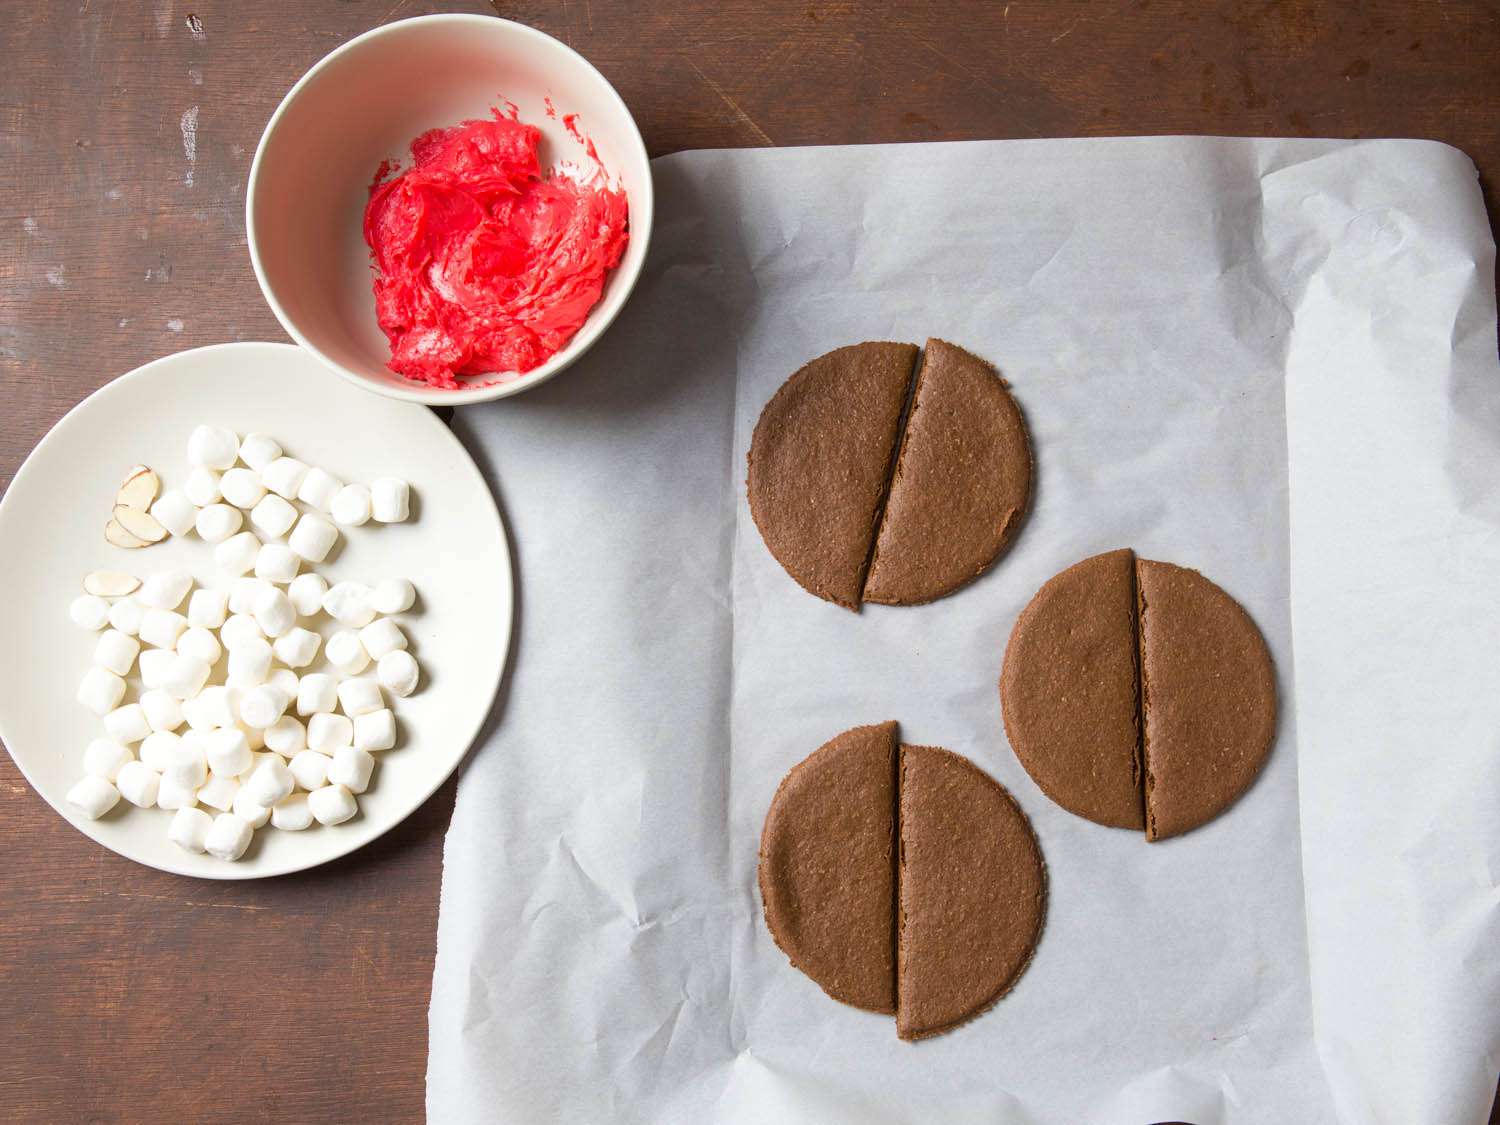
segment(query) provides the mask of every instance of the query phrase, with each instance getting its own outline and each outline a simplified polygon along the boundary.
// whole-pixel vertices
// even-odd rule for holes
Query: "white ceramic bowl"
[[[287,332],[326,365],[359,385],[393,397],[435,405],[457,405],[507,396],[544,382],[576,360],[609,325],[625,302],[641,270],[652,224],[653,192],[647,152],[634,122],[619,95],[591,64],[563,43],[524,25],[487,16],[452,14],[414,18],[381,26],[335,49],[298,80],[271,117],[256,152],[247,187],[246,224],[251,260],[265,298]],[[516,104],[522,121],[538,126],[544,136],[539,154],[543,167],[585,159],[582,148],[564,129],[562,115],[578,114],[578,127],[592,140],[605,167],[628,194],[630,233],[628,248],[607,282],[602,298],[570,343],[537,369],[490,385],[443,391],[389,372],[389,345],[375,317],[369,252],[361,228],[370,185],[382,159],[410,164],[409,142],[427,130],[485,116],[505,98]],[[545,98],[556,107],[557,117],[547,116]]]

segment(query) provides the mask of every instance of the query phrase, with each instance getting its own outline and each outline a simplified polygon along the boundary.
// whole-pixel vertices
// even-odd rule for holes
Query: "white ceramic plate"
[[[179,874],[225,879],[264,877],[312,867],[348,853],[390,829],[421,805],[456,768],[488,714],[506,662],[512,621],[512,578],[506,534],[486,484],[462,445],[428,409],[363,392],[290,344],[233,343],[187,351],[149,363],[100,389],[63,418],[28,457],[0,504],[0,634],[7,651],[0,680],[0,737],[30,784],[69,822],[102,845],[140,863]],[[375,776],[354,820],[292,834],[263,827],[240,862],[232,863],[183,851],[166,838],[171,812],[136,808],[123,801],[97,822],[86,819],[63,798],[80,776],[86,743],[104,734],[101,721],[73,698],[98,636],[72,624],[67,611],[88,571],[107,567],[143,575],[172,568],[188,569],[201,583],[215,578],[211,547],[194,534],[133,552],[106,544],[101,532],[125,469],[138,462],[156,469],[165,487],[181,486],[187,471],[186,440],[200,422],[271,434],[291,454],[348,482],[399,475],[413,484],[413,518],[405,524],[346,529],[336,556],[316,568],[331,580],[407,577],[418,587],[418,605],[400,619],[424,673],[417,693],[394,704],[400,734],[397,748],[379,754]],[[127,700],[136,698],[140,682],[133,672]],[[321,614],[317,625],[326,636],[335,627]]]

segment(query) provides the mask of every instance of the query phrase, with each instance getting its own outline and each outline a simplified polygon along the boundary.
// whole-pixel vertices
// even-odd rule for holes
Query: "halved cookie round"
[[[1045,914],[1046,878],[1039,847],[1028,821],[1006,790],[967,759],[940,748],[897,745],[894,722],[847,730],[795,766],[779,786],[767,815],[759,855],[759,881],[767,924],[777,944],[793,963],[834,999],[896,1018],[898,1035],[912,1040],[942,1033],[986,1010],[1011,988],[1031,959]]]
[[[1000,683],[1005,730],[1018,759],[1045,793],[1066,809],[1103,825],[1142,829],[1151,841],[1182,834],[1218,816],[1249,787],[1263,766],[1274,741],[1276,718],[1275,674],[1263,636],[1245,611],[1221,588],[1197,572],[1119,550],[1087,559],[1049,579],[1018,618],[1006,650]]]
[[[987,569],[1013,538],[1028,507],[1032,482],[1032,455],[1024,420],[1003,379],[991,365],[953,344],[929,339],[920,369],[913,371],[916,347],[893,343],[866,343],[838,349],[810,362],[788,379],[764,409],[751,439],[747,487],[751,513],[771,553],[798,583],[814,594],[854,610],[864,601],[893,605],[920,604],[951,593]]]

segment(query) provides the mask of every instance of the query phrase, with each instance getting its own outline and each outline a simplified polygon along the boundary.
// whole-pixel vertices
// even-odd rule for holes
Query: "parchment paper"
[[[1491,240],[1471,162],[1440,144],[1161,138],[687,153],[657,161],[658,223],[648,269],[622,319],[578,368],[526,396],[462,411],[456,425],[497,487],[518,554],[519,630],[498,721],[464,775],[447,844],[432,1007],[428,1107],[432,1121],[705,1122],[1482,1122],[1500,1058],[1500,817],[1500,408]],[[782,774],[837,731],[890,717],[906,738],[965,753],[1010,788],[1034,823],[1050,870],[1050,916],[1034,961],[1009,998],[971,1025],[917,1046],[898,1042],[892,1021],[835,1004],[785,961],[762,924],[755,880],[758,830]],[[808,358],[848,341],[951,339],[998,364],[1026,413],[1039,463],[1033,514],[1002,564],[959,594],[924,608],[845,611],[804,594],[768,555],[747,513],[744,458],[757,413],[779,384]],[[1158,845],[1072,817],[1041,795],[1007,747],[995,683],[1013,619],[1045,578],[1085,556],[1121,545],[1204,571],[1242,603],[1264,631],[1276,660],[1283,717],[1269,766],[1247,796],[1209,827]]]

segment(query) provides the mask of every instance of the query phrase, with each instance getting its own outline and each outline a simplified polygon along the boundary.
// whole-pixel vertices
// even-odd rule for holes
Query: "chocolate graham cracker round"
[[[1018,618],[1006,650],[1000,684],[1005,731],[1019,760],[1044,792],[1067,810],[1105,825],[1143,829],[1149,841],[1180,835],[1216,817],[1248,789],[1264,764],[1274,740],[1276,720],[1275,678],[1268,648],[1253,621],[1228,594],[1196,571],[1138,557],[1123,549],[1084,560],[1048,581]]]
[[[930,338],[919,368],[914,345],[870,342],[837,349],[808,363],[787,381],[765,407],[755,429],[748,457],[747,489],[751,513],[771,553],[797,582],[813,594],[854,610],[864,601],[895,605],[919,604],[949,594],[987,569],[1014,537],[1030,499],[1033,460],[1024,420],[1005,383],[991,365],[955,345]]]
[[[967,759],[940,748],[897,745],[894,722],[846,731],[793,768],[780,785],[767,814],[759,858],[759,880],[767,926],[789,960],[837,1000],[896,1017],[898,1036],[909,1040],[939,1034],[986,1010],[1011,988],[1031,959],[1045,915],[1046,879],[1041,853],[1028,821],[1006,790]]]
[[[896,606],[928,602],[955,591],[992,565],[1016,532],[1029,502],[1032,479],[1032,456],[1027,431],[1017,404],[993,366],[953,344],[931,338],[926,348],[863,592],[864,601]]]
[[[1220,815],[1251,785],[1263,766],[1275,737],[1276,697],[1274,668],[1263,636],[1243,608],[1224,591],[1196,571],[1161,562],[1138,560],[1136,572],[1141,625],[1141,692],[1144,719],[1143,740],[1144,786],[1148,839],[1162,839],[1184,833]]]
[[[765,821],[761,842],[759,876],[765,919],[775,941],[792,962],[836,1000],[888,1015],[895,1012],[895,960],[891,937],[895,899],[896,723],[889,722],[844,731],[793,768],[778,788]]]
[[[987,1010],[1011,988],[1031,959],[1045,916],[1046,878],[1039,846],[1027,819],[1007,790],[968,759],[938,747],[900,746],[900,912],[898,942],[897,1035],[911,1040],[940,1034]]]
[[[1004,660],[1001,689],[1004,724],[1016,755],[1044,793],[1071,812],[1107,826],[1145,829],[1140,779],[1137,686],[1136,600],[1133,553],[1121,549],[1087,559],[1050,578],[1024,610],[1012,632]]]
[[[869,342],[836,349],[807,363],[786,381],[765,407],[756,426],[748,458],[747,489],[751,513],[769,550],[798,583],[815,595],[851,609],[860,601],[872,536],[878,520],[917,352],[913,344]]]

